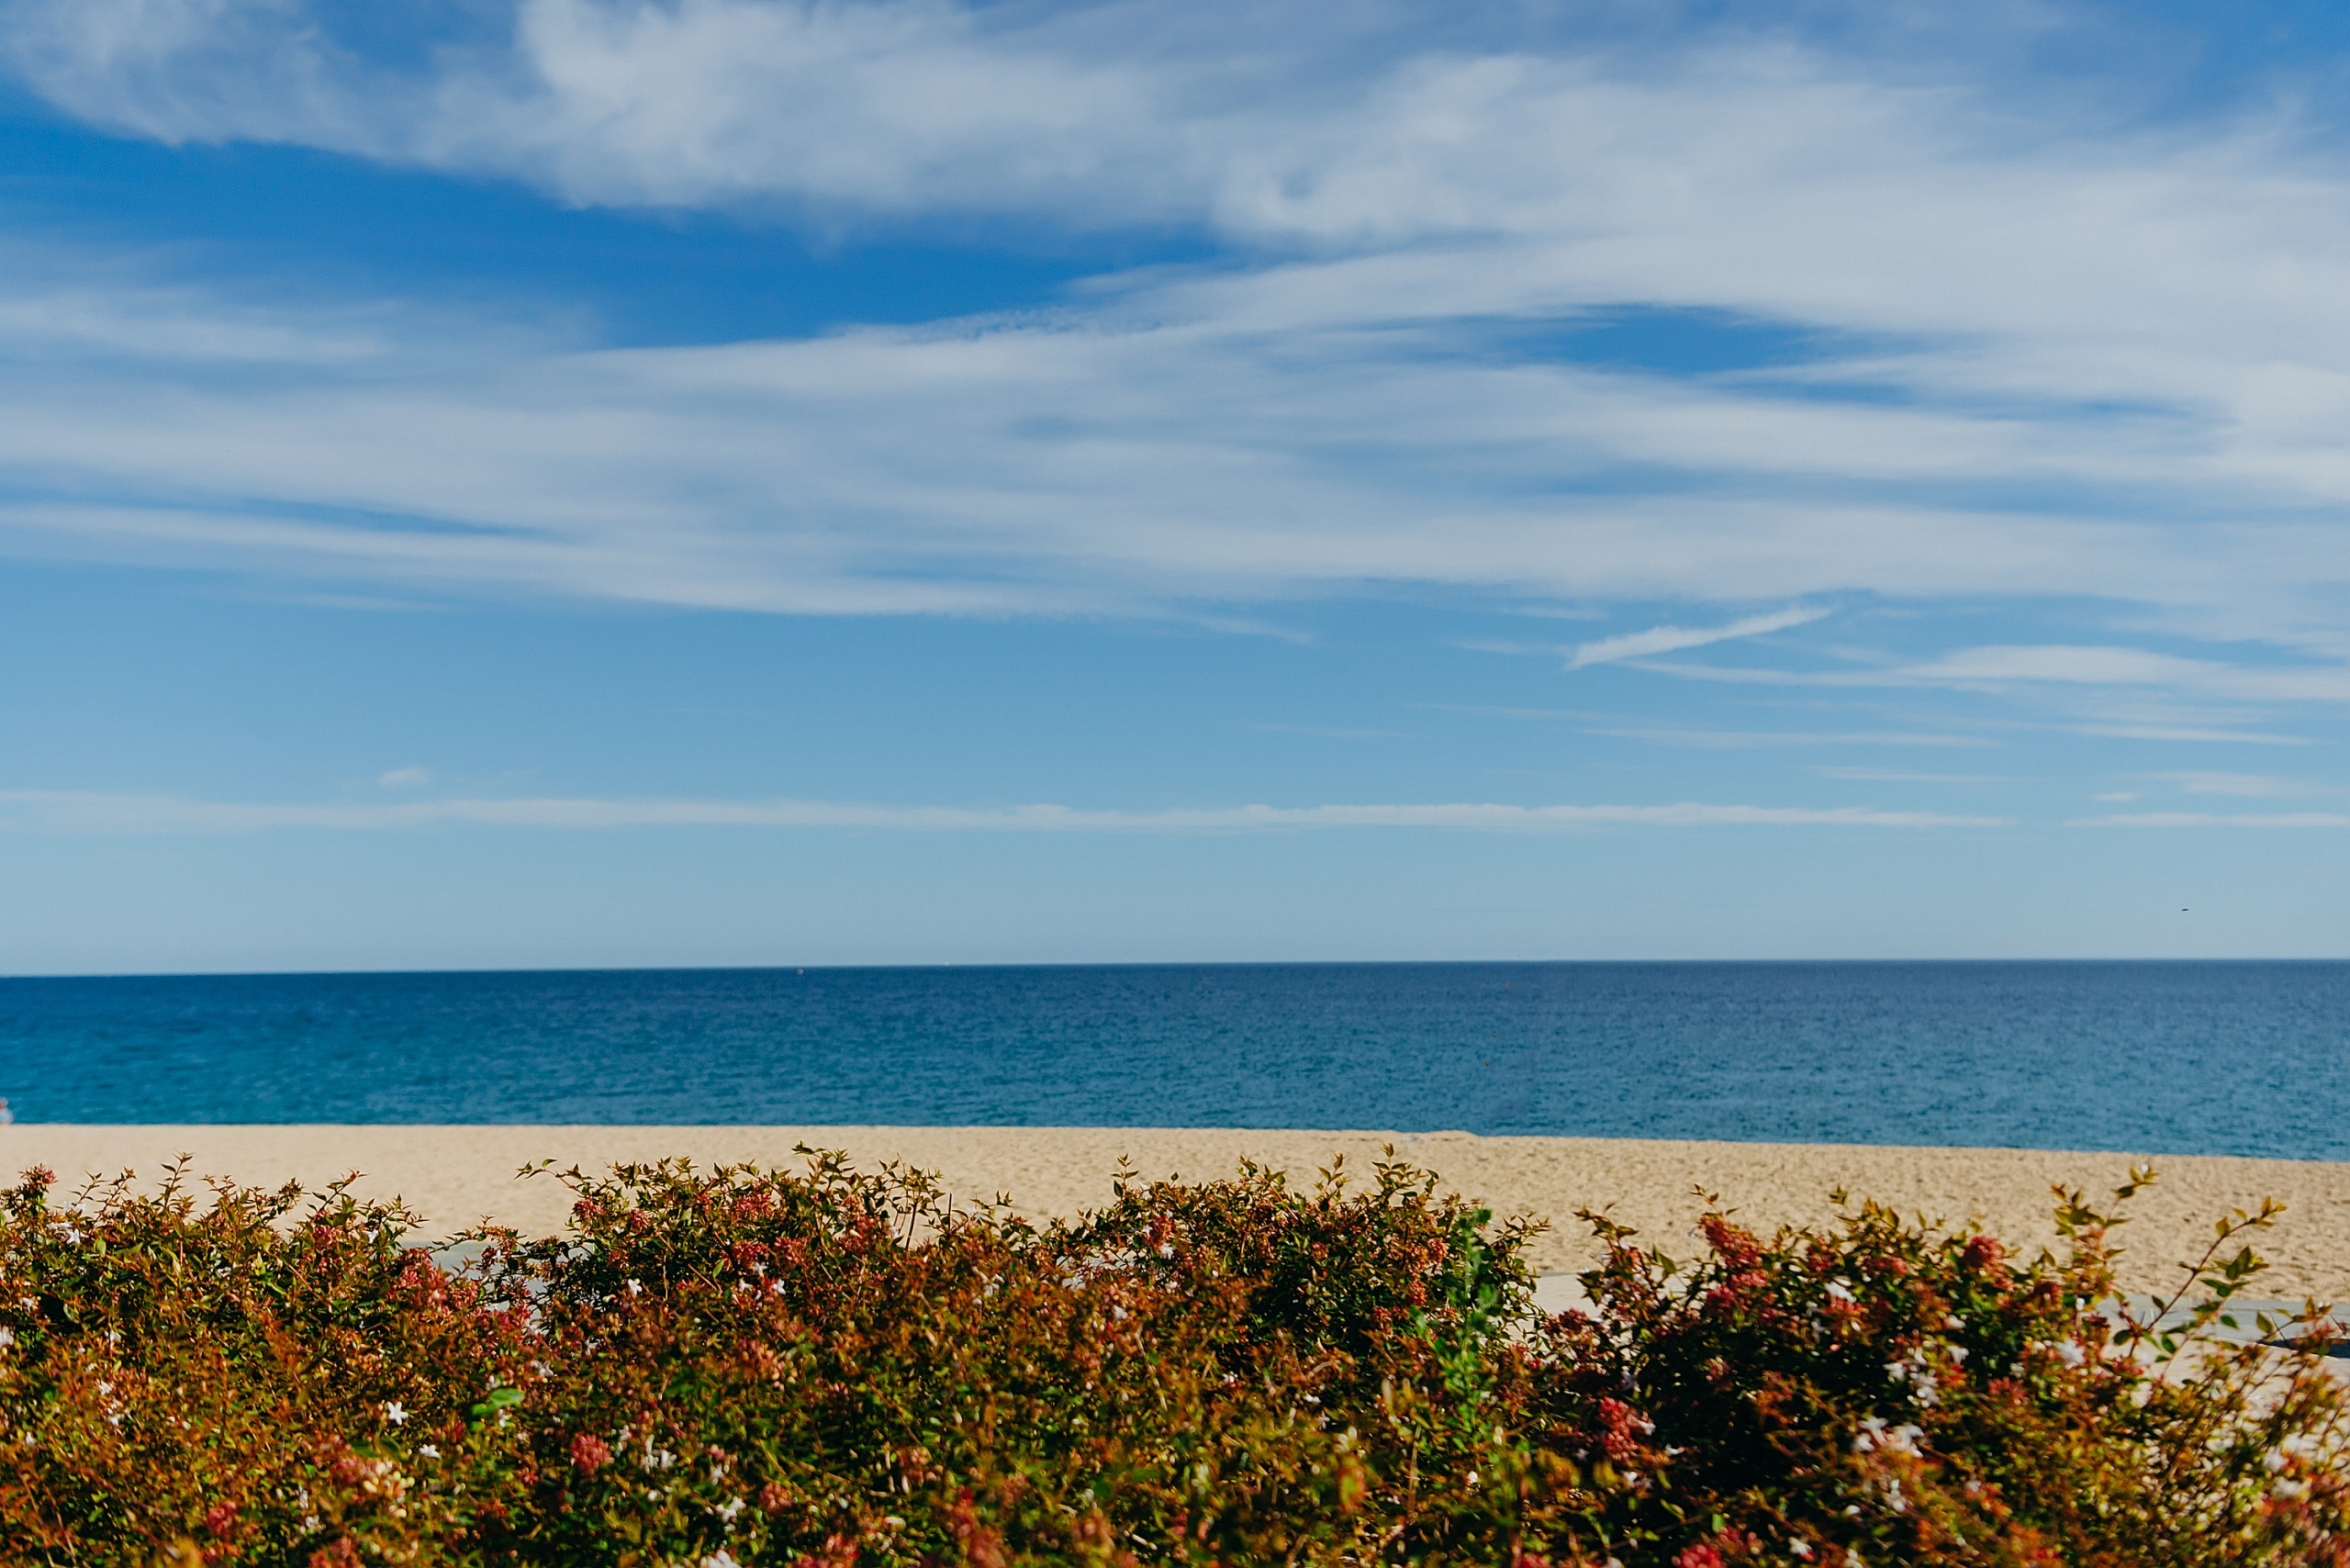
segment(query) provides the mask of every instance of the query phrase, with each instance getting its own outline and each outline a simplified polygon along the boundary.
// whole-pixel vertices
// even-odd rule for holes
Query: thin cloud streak
[[[1081,810],[1048,804],[995,808],[900,806],[858,802],[570,799],[458,800],[391,805],[241,803],[191,801],[169,796],[21,790],[0,792],[0,829],[61,832],[241,834],[285,829],[371,832],[409,830],[449,824],[583,831],[667,827],[717,827],[960,832],[1178,834],[1368,828],[1538,831],[1594,827],[1850,826],[1890,828],[2003,827],[2010,818],[1879,811],[1861,807],[1798,808],[1686,802],[1662,805],[1338,804],[1288,808],[1265,805],[1139,812]]]
[[[1638,659],[1636,668],[1683,678],[1730,684],[1839,688],[1926,688],[1988,689],[2015,686],[2154,688],[2190,691],[2202,696],[2242,700],[2350,702],[2350,667],[2341,665],[2266,666],[2233,665],[2128,647],[2055,644],[2052,645],[1986,645],[1957,650],[1930,661],[1880,669],[1796,670]]]
[[[1569,658],[1566,668],[1572,670],[1762,635],[1814,622],[1828,616],[1828,610],[1800,607],[1749,617],[1718,627],[1688,629],[1668,624],[1576,645]]]
[[[1235,245],[1234,265],[1099,279],[1038,315],[776,343],[603,353],[476,345],[457,327],[263,314],[179,288],[75,293],[72,331],[112,367],[0,376],[1,476],[33,493],[12,512],[18,547],[442,587],[798,613],[1147,613],[1405,581],[1515,596],[1748,603],[1850,590],[1900,596],[2088,594],[2160,606],[2207,632],[2350,648],[2350,550],[2320,515],[2350,500],[2338,432],[2350,402],[2350,184],[2264,128],[2188,127],[2159,139],[2053,124],[2031,136],[1976,84],[1883,78],[1878,64],[1743,33],[1631,54],[1573,29],[1468,21],[1441,46],[1391,18],[1336,33],[1216,4],[1163,23],[1128,8],[525,0],[404,74],[336,45],[332,10],[199,0],[14,0],[6,46],[26,83],[71,114],[165,141],[256,139],[533,184],[570,202],[787,209],[823,233],[958,211],[1051,227],[1192,224]],[[1572,329],[1628,307],[1718,316],[1863,345],[1806,364],[1707,377],[1571,364]],[[55,286],[0,309],[0,351],[57,317]],[[258,354],[285,367],[275,379],[227,375]]]
[[[2256,813],[2229,814],[2185,812],[2148,812],[2072,819],[2066,826],[2102,828],[2174,828],[2329,829],[2350,828],[2350,814],[2327,812]]]
[[[1626,727],[1615,728],[1586,727],[1582,733],[1600,736],[1639,740],[1665,745],[1711,749],[1749,749],[1785,746],[1837,745],[1869,745],[1984,748],[1996,746],[1998,742],[1975,736],[1901,732],[1859,732],[1741,731]]]

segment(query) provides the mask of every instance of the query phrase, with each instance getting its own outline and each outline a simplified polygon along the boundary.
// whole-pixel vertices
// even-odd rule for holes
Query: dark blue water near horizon
[[[788,1124],[1273,1126],[2065,1148],[2350,1160],[2350,962],[1908,962],[1330,964],[321,974],[0,980],[0,1092],[27,1122]]]

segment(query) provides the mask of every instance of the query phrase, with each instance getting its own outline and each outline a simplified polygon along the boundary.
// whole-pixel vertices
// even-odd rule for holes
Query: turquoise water
[[[2350,963],[2121,963],[1449,964],[859,969],[0,980],[0,1090],[24,1121],[806,1123],[1295,1126],[2082,1148],[2350,1159]]]

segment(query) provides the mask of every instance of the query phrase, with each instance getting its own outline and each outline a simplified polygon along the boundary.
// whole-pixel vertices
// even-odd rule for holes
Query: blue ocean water
[[[1288,1126],[2102,1149],[2350,1159],[2350,965],[2333,961],[1428,964],[849,969],[0,980],[0,1089],[22,1120],[88,1122],[561,1122]]]

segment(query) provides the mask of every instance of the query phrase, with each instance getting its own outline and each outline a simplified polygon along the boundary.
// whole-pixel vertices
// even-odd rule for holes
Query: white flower
[[[2301,1480],[2291,1478],[2279,1478],[2273,1485],[2272,1492],[2279,1500],[2297,1501],[2306,1497],[2311,1490],[2309,1484]]]
[[[1798,1539],[1788,1541],[1788,1549],[1790,1555],[1805,1561],[1809,1561],[1813,1555],[1813,1550],[1807,1541]]]
[[[1159,1257],[1164,1260],[1171,1260],[1175,1254],[1175,1249],[1171,1242],[1162,1242],[1157,1249]]]
[[[1830,1280],[1826,1288],[1826,1293],[1831,1298],[1838,1301],[1850,1303],[1855,1299],[1850,1289],[1840,1280]]]
[[[1962,1345],[1950,1345],[1948,1350],[1953,1364],[1963,1366],[1969,1353],[1967,1348]]]
[[[391,1401],[383,1406],[383,1413],[386,1418],[395,1425],[404,1425],[408,1414],[399,1401]]]
[[[436,1460],[442,1456],[436,1445],[430,1443],[426,1443],[419,1446],[416,1451],[421,1457]]]
[[[0,1325],[0,1348],[11,1347],[15,1342],[15,1336],[12,1328]]]
[[[1889,1428],[1882,1417],[1869,1417],[1860,1423],[1862,1430],[1855,1436],[1853,1452],[1864,1453],[1879,1450],[1917,1454],[1917,1439],[1924,1436],[1923,1429],[1910,1423]]]
[[[641,1295],[643,1287],[639,1280],[632,1278],[627,1281],[627,1285],[629,1292],[632,1296]]]
[[[1886,1369],[1889,1381],[1897,1382],[1905,1381],[1908,1374],[1905,1362],[1897,1361],[1886,1364]]]
[[[744,1499],[738,1496],[733,1498],[727,1503],[717,1507],[713,1511],[723,1520],[730,1524],[746,1505]]]
[[[2068,1339],[2057,1344],[2054,1348],[2058,1356],[2067,1366],[2077,1367],[2083,1365],[2087,1358],[2085,1350],[2076,1341]]]
[[[740,1568],[740,1564],[722,1548],[717,1551],[708,1555],[699,1560],[699,1568]]]

